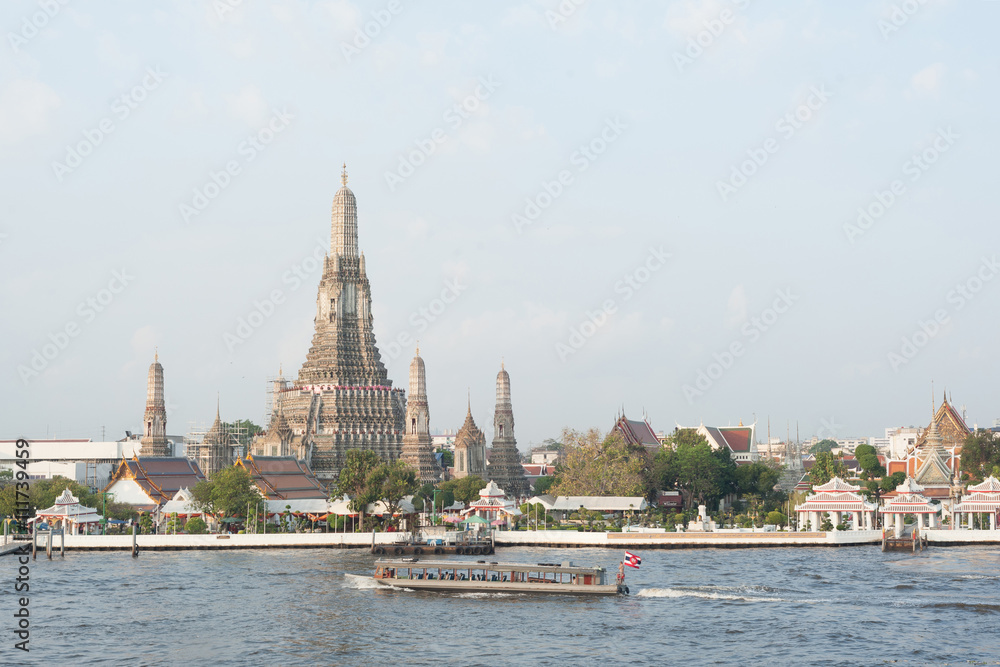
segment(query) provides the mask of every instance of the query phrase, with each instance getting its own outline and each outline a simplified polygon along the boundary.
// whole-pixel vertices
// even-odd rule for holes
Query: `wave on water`
[[[372,577],[345,573],[345,587],[356,589],[373,589],[381,587]]]
[[[705,599],[748,602],[810,603],[824,602],[824,600],[804,599],[795,599],[767,596],[756,596],[748,594],[726,593],[715,590],[700,590],[665,588],[650,588],[640,590],[636,595],[637,597],[656,598],[674,598],[693,597]]]

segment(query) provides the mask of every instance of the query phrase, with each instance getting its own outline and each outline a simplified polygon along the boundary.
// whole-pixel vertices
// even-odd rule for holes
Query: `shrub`
[[[765,524],[769,525],[786,526],[788,521],[786,516],[782,513],[778,511],[770,511],[765,518]]]
[[[207,526],[204,520],[199,517],[192,517],[185,523],[185,531],[189,534],[204,534],[207,530]]]

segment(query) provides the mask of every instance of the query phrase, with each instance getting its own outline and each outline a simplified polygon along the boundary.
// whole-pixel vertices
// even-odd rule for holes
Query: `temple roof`
[[[307,499],[327,499],[328,495],[323,489],[318,480],[305,464],[293,457],[272,457],[248,455],[245,459],[238,460],[236,464],[246,469],[252,479],[267,500]]]
[[[989,493],[1000,493],[1000,481],[994,476],[990,476],[980,484],[971,486],[968,487],[968,492]]]
[[[102,491],[106,491],[116,482],[123,479],[132,479],[158,506],[166,503],[182,488],[191,488],[199,482],[205,480],[205,476],[195,462],[185,457],[134,457],[130,459],[123,459],[106,487]]]
[[[629,444],[637,444],[649,448],[660,448],[662,445],[649,423],[645,420],[631,420],[622,415],[615,424],[613,430],[619,431]]]
[[[860,486],[856,486],[849,483],[836,476],[823,485],[815,486],[813,490],[817,492],[848,491],[856,491],[860,490]]]

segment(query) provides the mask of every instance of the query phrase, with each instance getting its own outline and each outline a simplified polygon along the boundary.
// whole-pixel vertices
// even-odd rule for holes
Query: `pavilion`
[[[983,483],[968,487],[969,494],[963,497],[960,503],[952,508],[954,529],[958,529],[961,525],[963,515],[967,516],[968,528],[972,530],[975,514],[985,513],[989,515],[989,530],[997,530],[997,515],[1000,510],[1000,480],[993,476],[989,476]]]
[[[858,492],[860,487],[848,483],[838,477],[835,477],[825,484],[814,487],[814,493],[808,497],[804,503],[795,507],[799,517],[798,526],[800,531],[807,521],[810,522],[813,531],[818,531],[822,523],[822,514],[829,513],[831,517],[831,523],[835,526],[839,525],[847,514],[853,515],[853,530],[860,530],[863,519],[866,530],[872,528],[876,505],[867,501]]]
[[[917,518],[917,527],[935,529],[937,514],[940,510],[940,506],[933,505],[927,497],[920,493],[925,490],[911,477],[907,477],[903,484],[896,487],[896,495],[887,499],[886,504],[879,510],[883,516],[886,529],[894,527],[894,537],[902,536],[904,516],[908,514],[914,514]],[[924,525],[925,521],[924,516],[928,525]]]
[[[175,513],[178,518],[204,517],[204,512],[193,505],[194,498],[192,493],[187,487],[183,487],[176,492],[172,498],[163,505],[160,511],[162,516],[168,517]]]
[[[38,510],[33,520],[37,522],[44,519],[51,526],[57,525],[64,530],[68,529],[72,535],[79,534],[80,528],[101,523],[102,517],[96,513],[96,509],[83,506],[75,496],[68,489],[64,489],[62,493],[56,500],[53,506],[44,510]]]
[[[521,515],[520,511],[517,507],[515,501],[507,499],[504,492],[492,479],[479,493],[480,498],[461,513],[466,515],[466,521],[477,516],[490,523],[497,521],[508,521]]]

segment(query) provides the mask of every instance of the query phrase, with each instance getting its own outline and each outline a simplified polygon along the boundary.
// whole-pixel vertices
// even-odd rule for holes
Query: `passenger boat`
[[[542,593],[581,595],[605,595],[628,594],[628,587],[623,584],[608,583],[606,568],[573,566],[570,562],[529,564],[476,561],[459,561],[423,560],[416,558],[401,559],[379,559],[375,565],[374,581],[382,586],[420,590],[459,592]]]

